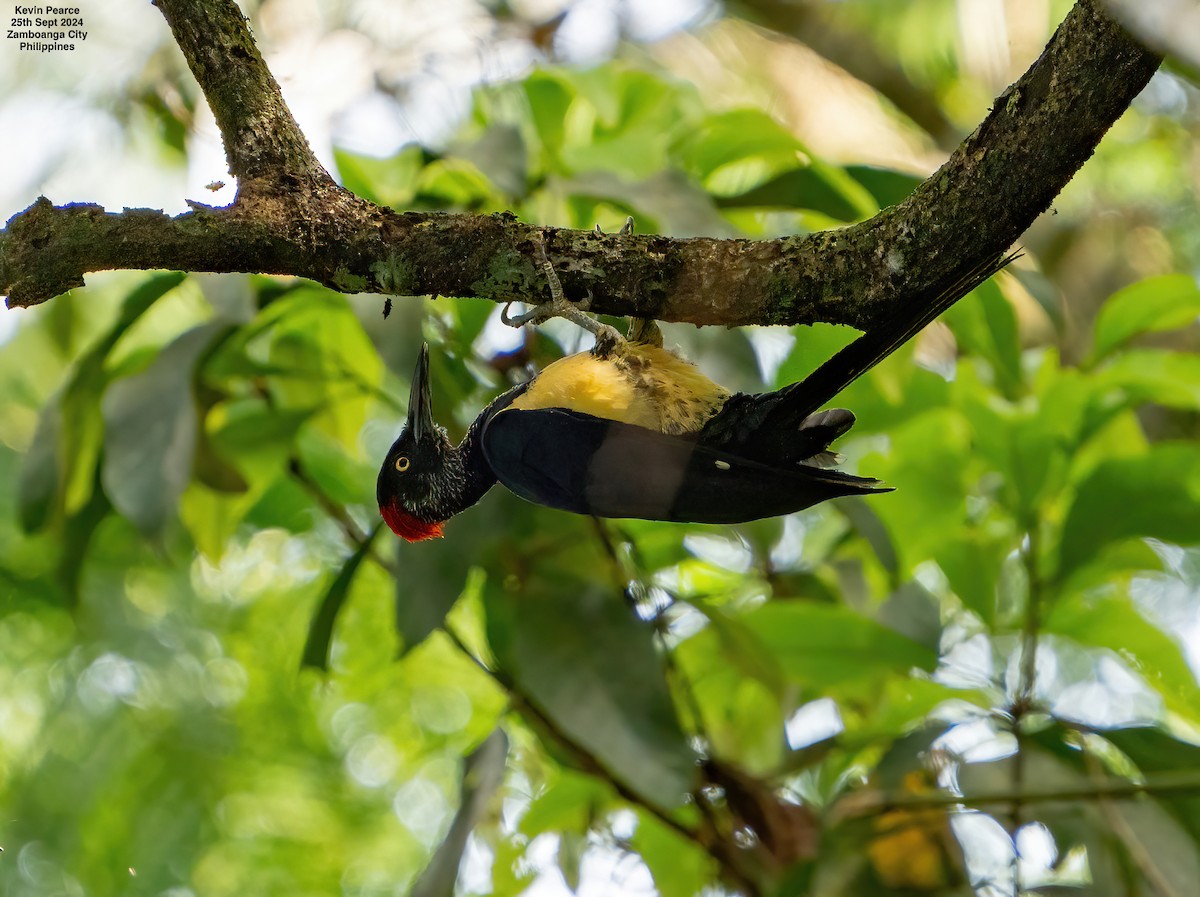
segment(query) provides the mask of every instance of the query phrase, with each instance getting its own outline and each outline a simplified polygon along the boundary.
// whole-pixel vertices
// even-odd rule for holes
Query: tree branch
[[[761,241],[596,235],[587,231],[547,230],[547,249],[570,298],[593,294],[592,311],[719,325],[832,322],[868,329],[890,307],[1007,249],[1065,185],[1156,69],[1161,59],[1138,44],[1098,7],[1099,0],[1079,0],[1036,63],[998,99],[991,113],[940,169],[905,201],[858,225],[816,234]],[[159,0],[204,92],[215,109],[234,167],[246,179],[233,206],[218,209],[193,204],[195,211],[174,218],[144,209],[109,215],[96,205],[53,206],[44,198],[13,218],[0,234],[0,288],[11,306],[32,306],[83,283],[83,273],[116,268],[172,268],[198,271],[275,273],[304,276],[343,292],[475,296],[499,302],[540,297],[545,291],[534,255],[534,230],[509,214],[485,216],[395,212],[360,199],[324,179],[278,95],[278,88],[258,56],[232,0]],[[197,26],[212,19],[221,26],[213,31]]]
[[[164,16],[198,83],[202,88],[222,135],[230,173],[238,179],[241,194],[262,184],[300,186],[301,181],[333,186],[333,180],[316,159],[284,101],[279,87],[263,61],[244,16],[235,3],[224,0],[152,0]]]

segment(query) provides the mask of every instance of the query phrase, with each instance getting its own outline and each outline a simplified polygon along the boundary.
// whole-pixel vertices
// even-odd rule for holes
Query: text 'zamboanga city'
[[[80,7],[61,7],[49,5],[15,5],[6,36],[9,41],[18,41],[18,49],[35,52],[50,52],[71,51],[76,48],[76,43],[86,41],[88,36]]]

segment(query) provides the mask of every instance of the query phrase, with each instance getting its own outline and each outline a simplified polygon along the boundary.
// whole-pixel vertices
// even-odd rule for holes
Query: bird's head
[[[434,422],[431,410],[428,346],[423,344],[412,381],[406,426],[385,457],[377,481],[377,499],[383,519],[397,535],[411,542],[441,537],[443,522],[460,509],[453,507],[455,498],[461,491],[463,472],[458,453],[447,437],[445,431]]]

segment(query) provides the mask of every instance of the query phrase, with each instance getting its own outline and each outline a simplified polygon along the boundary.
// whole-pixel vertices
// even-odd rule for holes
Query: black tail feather
[[[842,409],[814,412],[919,332],[945,310],[1012,261],[1018,253],[990,257],[947,284],[933,286],[926,294],[915,296],[902,303],[851,344],[839,351],[803,380],[772,393],[734,395],[702,430],[698,439],[702,444],[766,463],[791,463],[808,460],[824,453],[832,441],[846,432],[854,422],[854,415]]]
[[[771,419],[783,415],[793,420],[803,419],[827,402],[918,333],[956,302],[1005,267],[1021,253],[1014,253],[990,257],[948,283],[932,287],[928,292],[932,298],[919,295],[899,304],[867,332],[834,355],[802,381],[788,386],[774,394],[782,397],[764,423],[769,426],[776,421]]]

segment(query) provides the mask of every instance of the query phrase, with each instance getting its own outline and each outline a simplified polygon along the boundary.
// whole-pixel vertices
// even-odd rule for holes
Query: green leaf
[[[390,158],[382,159],[355,154],[340,148],[335,148],[334,157],[341,183],[354,194],[379,204],[400,208],[408,207],[416,193],[418,176],[427,161],[424,150],[413,143],[402,148]]]
[[[192,329],[164,348],[155,361],[141,373],[119,380],[109,387],[102,405],[105,428],[105,447],[102,475],[103,486],[115,508],[146,534],[157,534],[169,518],[191,477],[197,436],[197,410],[193,389],[194,365],[218,335],[228,331],[228,324],[211,324]]]
[[[645,812],[638,812],[638,825],[631,843],[645,862],[653,877],[656,891],[662,897],[693,897],[710,891],[710,885],[717,873],[717,861],[693,841],[685,839],[676,831],[667,827],[658,819]]]
[[[519,591],[489,581],[484,592],[489,638],[504,673],[512,678],[516,688],[571,744],[579,747],[609,773],[646,800],[667,811],[680,805],[696,781],[695,757],[679,727],[649,624],[638,621],[620,593],[588,581],[572,580],[565,570],[551,580],[545,567],[536,579],[527,579]]]
[[[277,408],[287,411],[309,410],[316,413],[309,425],[318,427],[347,447],[355,447],[369,408],[379,394],[384,368],[376,350],[343,296],[314,287],[293,291],[274,302],[219,353],[214,366],[220,371],[236,369],[239,354],[250,362],[269,365],[268,385]]]
[[[183,282],[185,274],[172,272],[150,276],[127,295],[115,322],[90,350],[79,358],[66,384],[44,407],[18,485],[18,508],[22,527],[29,533],[46,526],[56,510],[75,511],[89,499],[102,438],[99,401],[106,384],[104,368],[110,352],[127,330],[157,301]]]
[[[474,163],[464,159],[444,158],[430,163],[420,173],[418,180],[418,194],[423,201],[436,207],[453,207],[477,209],[486,208],[502,208],[503,204],[496,188],[485,174]]]
[[[289,410],[273,408],[265,399],[255,396],[235,399],[217,404],[206,421],[213,447],[219,454],[235,463],[242,472],[254,477],[283,469],[285,460],[293,454],[298,432],[314,412],[310,409]]]
[[[640,179],[661,173],[668,168],[671,136],[683,116],[685,106],[692,97],[678,85],[670,83],[648,72],[611,65],[587,70],[561,70],[556,73],[574,88],[576,98],[567,109],[561,158],[566,169],[573,172],[596,170],[614,171],[626,177]]]
[[[837,221],[854,221],[862,217],[860,207],[845,195],[844,191],[822,171],[812,167],[805,167],[791,170],[773,177],[765,182],[737,194],[718,197],[715,201],[718,208],[727,209],[750,208],[777,208],[808,209],[818,211]]]
[[[553,159],[559,158],[564,140],[564,127],[567,111],[574,97],[574,92],[555,75],[545,70],[539,70],[531,74],[522,84],[542,151]]]
[[[613,793],[606,784],[593,777],[563,768],[547,787],[533,799],[519,824],[519,832],[531,839],[545,832],[568,831],[580,833],[586,832],[590,821],[613,800]]]
[[[1064,523],[1059,553],[1059,575],[1065,578],[1113,542],[1134,537],[1151,537],[1186,545],[1200,541],[1200,447],[1186,443],[1160,443],[1150,447],[1145,455],[1103,461],[1079,484],[1075,498]]]
[[[1200,356],[1155,349],[1132,349],[1120,353],[1094,373],[1094,380],[1102,387],[1116,387],[1122,390],[1133,404],[1152,403],[1192,411],[1200,410]]]
[[[350,457],[342,446],[322,431],[309,427],[304,427],[299,431],[296,447],[303,470],[320,487],[322,491],[336,502],[343,505],[364,505],[370,507],[375,506],[375,482],[379,461],[364,461]]]
[[[1179,642],[1144,617],[1126,595],[1107,595],[1095,598],[1074,595],[1055,604],[1044,622],[1044,631],[1066,636],[1082,644],[1110,649],[1131,665],[1160,693],[1171,710],[1193,721],[1200,720],[1200,687]]]
[[[895,427],[890,434],[890,446],[886,459],[873,455],[863,458],[861,468],[896,488],[897,492],[872,498],[872,508],[889,529],[904,571],[929,558],[943,542],[948,532],[955,532],[962,528],[966,515],[967,473],[973,459],[966,424],[960,415],[948,408],[928,412]]]
[[[43,528],[50,521],[61,486],[59,450],[63,425],[63,418],[60,395],[51,397],[41,412],[35,432],[22,466],[18,486],[18,508],[20,524],[26,533],[33,533]]]
[[[112,506],[100,483],[100,470],[95,470],[95,481],[89,500],[80,508],[67,515],[62,533],[62,552],[58,569],[58,579],[72,604],[77,603],[80,594],[79,587],[87,552],[97,528],[111,510]]]
[[[846,326],[817,323],[807,326],[796,326],[792,331],[796,340],[791,350],[777,370],[774,388],[778,389],[802,380],[835,354],[855,340],[861,334],[853,328]]]
[[[744,616],[743,620],[780,664],[786,674],[805,683],[821,686],[860,682],[888,672],[906,672],[914,667],[929,670],[936,668],[938,653],[844,606],[817,605],[798,601],[767,603]]]
[[[736,757],[748,771],[769,774],[777,770],[784,755],[785,743],[785,701],[790,699],[791,690],[778,661],[755,634],[742,625],[744,639],[733,645],[723,639],[715,626],[707,627],[680,644],[674,651],[676,662],[695,699],[700,717],[699,723],[717,756]],[[767,685],[744,670],[745,651],[753,646],[761,657],[759,668],[772,668],[771,676],[781,683],[778,688]]]
[[[897,204],[907,198],[922,181],[922,178],[904,172],[864,165],[852,165],[845,168],[847,174],[862,185],[874,198],[880,209]]]
[[[678,149],[686,169],[704,183],[724,167],[748,159],[758,159],[768,165],[765,174],[770,175],[784,169],[797,168],[800,164],[804,146],[794,135],[769,115],[759,110],[746,108],[710,115],[701,121]]]
[[[1094,326],[1092,362],[1100,360],[1139,334],[1175,329],[1195,321],[1200,315],[1200,288],[1193,277],[1181,273],[1150,278],[1133,284],[1112,295],[1101,308]]]
[[[499,533],[514,541],[533,535],[535,508],[502,488],[493,488],[475,508],[446,522],[445,537],[411,545],[395,539],[397,563],[405,575],[396,581],[395,606],[396,625],[406,653],[425,640],[431,632],[441,627],[446,616],[462,593],[472,564],[495,568],[503,563],[504,543],[498,540]]]
[[[1022,380],[1020,347],[1016,316],[1012,306],[994,280],[988,280],[946,312],[943,319],[951,328],[961,348],[986,359],[992,367],[997,387],[1005,396],[1012,398],[1017,395]]]
[[[944,542],[935,550],[935,560],[946,576],[952,589],[966,608],[974,612],[989,628],[995,622],[998,585],[1004,560],[1014,548],[1014,539],[1011,533],[995,533],[980,527],[967,527],[948,535]]]
[[[337,617],[348,595],[355,576],[362,562],[369,552],[382,523],[377,523],[369,535],[345,561],[334,580],[330,583],[310,621],[301,661],[301,668],[308,667],[327,670],[329,665],[329,653],[333,630]]]
[[[745,675],[761,682],[775,695],[782,694],[784,685],[782,672],[776,658],[763,650],[764,644],[742,620],[705,601],[692,601],[693,606],[707,617],[716,636],[725,658],[732,663]]]
[[[978,457],[1000,474],[1004,503],[1011,516],[1027,523],[1041,513],[1046,503],[1063,488],[1070,464],[1083,438],[1083,417],[1093,397],[1092,385],[1073,371],[1063,371],[1050,378],[1043,388],[1036,404],[997,401],[992,391],[978,382],[970,369],[960,367],[960,375],[955,385],[962,409],[972,424],[973,444]]]

